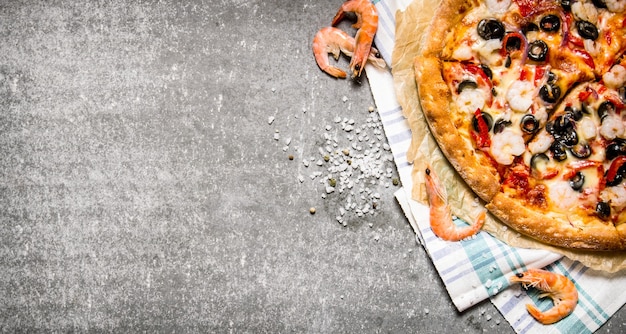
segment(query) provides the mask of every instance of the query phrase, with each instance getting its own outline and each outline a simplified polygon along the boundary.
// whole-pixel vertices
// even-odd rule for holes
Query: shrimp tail
[[[552,322],[548,322],[548,320],[544,315],[537,307],[532,304],[526,304],[526,308],[529,314],[538,321],[542,323],[543,324],[548,324],[556,322],[557,321]]]
[[[482,211],[478,216],[473,224],[462,228],[457,228],[455,233],[449,236],[448,241],[459,241],[465,239],[474,235],[478,233],[481,229],[483,227],[486,215],[486,211]]]

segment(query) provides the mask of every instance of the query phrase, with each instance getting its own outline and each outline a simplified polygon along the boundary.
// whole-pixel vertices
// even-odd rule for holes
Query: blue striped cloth
[[[374,99],[404,187],[395,194],[420,241],[431,258],[455,306],[462,311],[483,300],[489,298],[517,333],[592,333],[608,320],[626,301],[626,277],[592,270],[577,262],[548,251],[512,248],[485,232],[481,232],[474,238],[455,243],[442,241],[433,234],[428,221],[429,208],[410,199],[412,181],[411,176],[412,167],[407,161],[406,155],[411,141],[411,131],[402,113],[402,109],[396,98],[391,73],[368,66],[366,71]],[[542,268],[568,276],[575,283],[579,293],[579,302],[573,314],[554,325],[544,326],[535,321],[526,311],[525,304],[534,303],[544,310],[553,306],[549,299],[538,299],[538,292],[532,290],[524,291],[519,284],[510,285],[508,278],[515,273],[529,268]],[[395,39],[395,19],[397,10],[404,10],[412,0],[373,0],[379,12],[379,28],[374,42],[386,62],[390,65]]]

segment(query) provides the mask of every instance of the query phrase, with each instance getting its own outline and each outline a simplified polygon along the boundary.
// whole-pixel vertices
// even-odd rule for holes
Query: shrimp
[[[515,80],[511,85],[506,93],[506,99],[508,102],[511,109],[517,112],[526,112],[530,108],[532,104],[534,99],[535,87],[531,82],[527,81]]]
[[[485,2],[487,6],[488,9],[493,13],[498,13],[500,14],[505,13],[508,8],[509,8],[511,4],[511,0],[486,0]]]
[[[490,152],[492,156],[499,164],[506,165],[511,165],[514,161],[515,157],[523,154],[526,148],[524,139],[521,135],[510,129],[508,128],[492,136],[492,144],[490,148]]]
[[[576,2],[571,5],[571,11],[574,16],[577,20],[582,20],[587,21],[591,23],[596,24],[598,20],[598,13],[596,8],[594,4],[589,2]]]
[[[602,77],[604,83],[607,87],[612,88],[619,88],[623,86],[626,82],[626,68],[620,64],[616,64],[609,71],[604,73]]]
[[[608,10],[611,12],[615,13],[624,11],[625,8],[626,10],[626,1],[624,0],[605,0],[605,4]]]
[[[426,186],[430,207],[430,225],[435,235],[444,240],[449,241],[460,241],[477,233],[482,227],[484,223],[486,214],[484,210],[478,215],[474,224],[469,226],[459,227],[453,223],[451,211],[447,201],[447,193],[444,186],[440,182],[437,176],[432,168],[427,167],[425,171]]]
[[[336,67],[330,65],[328,54],[333,54],[334,58],[338,59],[341,51],[348,56],[352,56],[355,45],[355,40],[345,32],[337,28],[331,27],[326,27],[319,30],[316,34],[313,40],[313,52],[317,63],[320,68],[331,76],[338,78],[346,78],[347,74],[342,70]],[[385,68],[386,64],[375,48],[371,48],[366,60],[378,68]]]
[[[578,293],[573,282],[566,277],[562,275],[539,269],[529,269],[529,270],[511,277],[510,281],[514,283],[522,283],[524,288],[532,287],[545,292],[539,295],[539,298],[549,297],[553,301],[554,307],[542,313],[538,308],[531,304],[526,305],[527,310],[536,320],[545,325],[554,323],[566,317],[574,311],[578,301]]]
[[[360,76],[367,60],[378,25],[378,14],[375,6],[368,0],[346,0],[342,5],[333,19],[331,25],[336,26],[344,17],[346,12],[352,12],[356,14],[357,22],[353,24],[353,28],[358,29],[355,38],[355,51],[350,64],[350,68],[354,76]]]
[[[602,122],[600,129],[600,134],[606,139],[611,140],[620,137],[624,134],[626,127],[620,116],[615,114],[611,114],[606,116]]]

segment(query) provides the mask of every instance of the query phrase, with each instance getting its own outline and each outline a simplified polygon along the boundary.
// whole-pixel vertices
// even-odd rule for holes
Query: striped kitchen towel
[[[387,136],[403,186],[396,196],[415,232],[416,237],[426,250],[435,266],[455,306],[462,311],[483,300],[489,298],[517,333],[592,333],[605,323],[626,301],[626,278],[622,273],[610,274],[589,269],[577,262],[548,251],[512,248],[485,232],[480,232],[475,238],[453,243],[440,240],[431,231],[428,220],[428,207],[410,199],[412,181],[411,176],[412,167],[408,162],[406,156],[411,140],[411,131],[402,113],[402,109],[396,98],[391,72],[367,66],[366,71],[371,90]],[[549,309],[552,305],[549,300],[539,300],[536,291],[523,291],[518,283],[511,287],[507,279],[515,273],[529,268],[542,268],[568,276],[576,285],[579,292],[579,302],[573,314],[554,325],[544,326],[535,321],[526,311],[524,304],[535,303],[541,309]],[[396,11],[405,9],[413,0],[373,0],[379,12],[379,28],[374,42],[386,62],[390,65],[394,44]]]

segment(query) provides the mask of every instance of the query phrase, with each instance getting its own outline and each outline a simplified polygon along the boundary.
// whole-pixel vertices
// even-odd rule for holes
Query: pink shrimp
[[[548,297],[552,299],[554,306],[545,312],[542,312],[532,304],[527,304],[526,307],[531,316],[541,323],[546,325],[554,323],[566,317],[574,311],[578,301],[578,293],[573,282],[566,277],[562,275],[539,269],[531,269],[523,273],[520,273],[510,278],[510,282],[518,282],[523,284],[524,288],[533,287],[545,292],[538,297],[543,298]]]
[[[348,56],[352,56],[355,45],[355,40],[345,32],[337,28],[331,27],[326,27],[319,30],[316,34],[313,40],[313,52],[318,65],[322,70],[334,77],[339,78],[344,78],[348,75],[344,71],[336,67],[330,65],[328,54],[333,54],[334,58],[338,59],[341,51]],[[385,68],[386,64],[375,48],[371,48],[367,58],[366,59],[375,66],[379,68]]]
[[[378,14],[375,6],[368,0],[346,0],[342,5],[333,19],[331,25],[336,26],[344,17],[347,12],[354,12],[357,18],[357,22],[353,24],[353,28],[358,29],[355,38],[356,47],[350,64],[350,68],[354,76],[360,76],[363,69],[368,58],[375,34],[376,34],[378,23]]]
[[[486,215],[485,211],[480,212],[473,225],[462,227],[455,225],[452,219],[452,214],[447,199],[447,193],[444,186],[440,182],[438,177],[429,166],[425,171],[426,186],[430,207],[430,225],[435,235],[444,240],[451,241],[460,241],[477,233],[482,227],[484,223]]]

